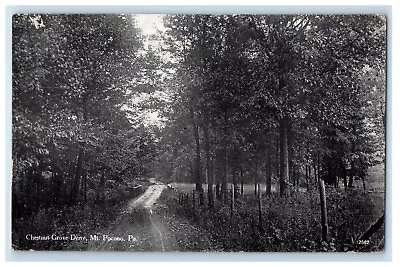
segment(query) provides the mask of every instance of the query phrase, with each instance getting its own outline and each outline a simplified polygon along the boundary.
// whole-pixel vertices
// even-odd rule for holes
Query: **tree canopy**
[[[231,249],[233,239],[235,249],[304,249],[305,245],[315,249],[316,220],[316,196],[320,195],[323,241],[328,241],[327,205],[338,218],[334,227],[336,237],[342,238],[343,252],[353,236],[347,236],[346,224],[351,225],[365,211],[364,218],[377,213],[373,198],[366,195],[368,171],[375,165],[385,164],[386,88],[386,17],[381,15],[367,14],[340,15],[336,14],[311,15],[307,14],[273,15],[261,14],[190,14],[162,15],[165,24],[149,35],[140,26],[138,16],[122,14],[15,14],[12,18],[12,151],[13,168],[12,193],[13,246],[29,249],[44,249],[27,241],[25,230],[30,230],[26,223],[31,221],[39,235],[68,230],[98,229],[102,223],[117,217],[123,231],[139,228],[154,232],[160,232],[156,225],[161,218],[180,225],[185,216],[205,229],[212,229],[209,234]],[[147,188],[156,190],[144,193],[143,210],[128,208],[121,213],[119,209]],[[166,203],[157,207],[172,213],[158,214],[146,206],[159,197],[165,187],[170,189],[160,198]],[[188,194],[180,195],[169,182],[182,183],[184,187],[193,189],[191,202]],[[368,236],[383,224],[384,216],[380,218],[364,236]],[[338,194],[329,194],[330,200],[326,202],[325,183]],[[363,185],[362,195],[351,193],[355,184]],[[251,196],[244,194],[245,184],[251,185]],[[360,206],[355,213],[352,201]],[[282,234],[290,243],[283,244]],[[375,218],[368,218],[359,228]],[[235,215],[234,205],[239,207]]]
[[[223,172],[216,177],[222,177],[222,184],[226,181],[228,168],[234,177],[239,170],[253,169],[263,162],[267,162],[264,167],[269,178],[273,172],[280,178],[282,196],[286,187],[297,183],[299,178],[305,176],[306,166],[315,168],[318,176],[322,176],[330,183],[337,183],[336,177],[346,177],[336,171],[350,169],[355,177],[363,178],[377,151],[383,151],[383,139],[384,105],[383,98],[378,101],[375,112],[370,112],[376,95],[384,96],[386,19],[378,15],[174,15],[166,17],[167,37],[165,42],[169,50],[176,52],[175,77],[172,84],[166,85],[175,88],[176,97],[174,104],[178,112],[171,111],[174,117],[167,126],[175,129],[178,138],[186,132],[194,131],[193,140],[185,139],[192,152],[189,162],[197,158],[203,170],[211,169],[211,164],[207,165],[208,157],[215,158]],[[210,154],[206,151],[209,141],[205,139],[215,135]],[[198,128],[202,129],[207,135],[199,139]],[[195,148],[203,143],[201,152]],[[177,115],[180,123],[175,124]]]

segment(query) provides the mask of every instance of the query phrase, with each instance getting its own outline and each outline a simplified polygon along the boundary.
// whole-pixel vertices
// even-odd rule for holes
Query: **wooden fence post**
[[[233,217],[234,209],[235,192],[235,188],[233,183],[232,182],[232,187],[230,188],[232,188],[231,203],[231,218]]]
[[[321,217],[322,235],[322,239],[323,241],[327,241],[328,237],[328,220],[326,204],[326,197],[324,180],[320,179],[319,182],[320,195],[321,213]]]
[[[262,221],[263,223],[262,216],[262,210],[261,193],[261,184],[258,184],[258,206],[259,224],[261,228],[262,226]]]

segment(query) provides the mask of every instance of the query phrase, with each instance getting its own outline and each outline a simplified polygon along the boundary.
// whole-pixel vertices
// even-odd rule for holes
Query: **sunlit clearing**
[[[163,25],[163,15],[159,14],[136,14],[135,17],[137,22],[137,26],[141,29],[144,35],[150,35],[154,34],[159,30],[163,30],[164,26]]]

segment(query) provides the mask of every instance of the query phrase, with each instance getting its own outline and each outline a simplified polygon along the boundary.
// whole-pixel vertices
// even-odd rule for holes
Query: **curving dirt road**
[[[146,252],[157,251],[161,252],[168,251],[218,251],[211,238],[200,229],[187,220],[180,218],[168,213],[166,206],[158,201],[161,194],[167,186],[163,184],[157,183],[148,188],[142,195],[130,201],[117,219],[108,227],[100,232],[88,234],[85,241],[73,244],[74,250],[78,249],[96,251],[139,251]]]
[[[169,242],[165,241],[164,232],[168,232],[153,212],[153,207],[163,191],[167,187],[163,184],[156,184],[151,186],[140,196],[128,202],[127,206],[121,213],[119,217],[106,229],[100,232],[87,235],[87,240],[86,244],[79,244],[87,250],[104,251],[164,251],[169,250]]]
[[[160,196],[162,192],[166,187],[166,185],[162,184],[151,185],[140,197],[134,199],[129,202],[127,207],[127,211],[131,212],[136,209],[141,208],[143,208],[149,210],[155,203]]]
[[[160,196],[163,191],[166,187],[163,183],[150,186],[139,198],[133,200],[129,203],[127,208],[128,212],[132,212],[139,208],[143,208],[147,211],[150,222],[152,237],[154,237],[154,243],[159,243],[160,245],[159,247],[161,251],[166,251],[166,249],[162,231],[160,226],[157,225],[160,223],[155,223],[153,217],[154,217],[152,207]],[[131,249],[135,245],[130,244]]]

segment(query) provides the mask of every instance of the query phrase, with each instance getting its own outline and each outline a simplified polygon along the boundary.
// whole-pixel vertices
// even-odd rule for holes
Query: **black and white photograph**
[[[12,17],[12,159],[10,247],[14,251],[234,252],[311,252],[384,253],[386,248],[385,220],[386,204],[387,15],[373,13],[333,14],[231,14],[169,14],[15,13]]]

